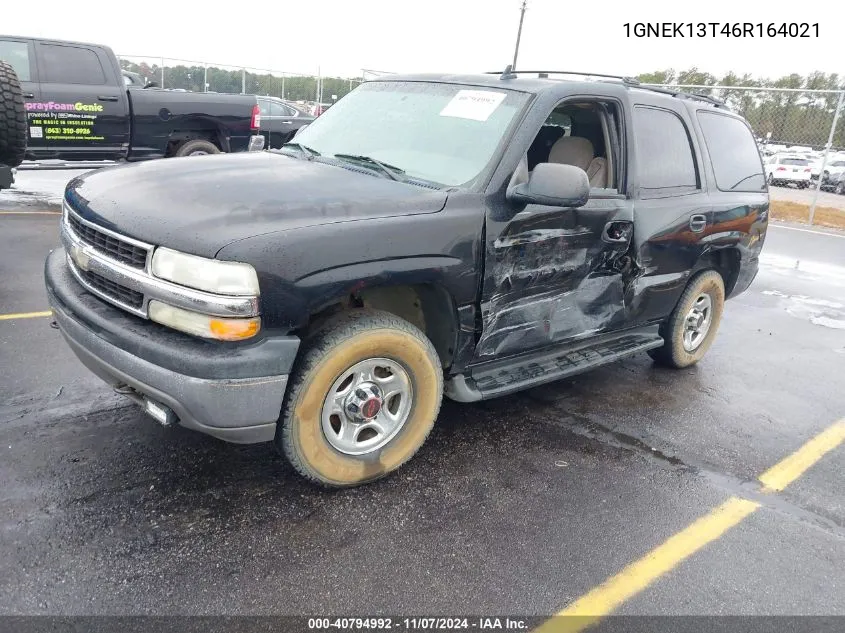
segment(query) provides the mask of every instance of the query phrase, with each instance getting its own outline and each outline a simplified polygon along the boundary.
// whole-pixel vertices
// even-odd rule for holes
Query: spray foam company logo
[[[58,103],[50,101],[51,102],[42,102],[26,103],[26,110],[40,112],[48,111],[65,112],[103,112],[103,106],[95,103],[91,104],[79,102],[73,103]]]

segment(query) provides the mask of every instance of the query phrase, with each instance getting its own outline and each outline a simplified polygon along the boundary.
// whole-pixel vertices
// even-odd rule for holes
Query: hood
[[[66,199],[82,217],[120,233],[147,242],[210,258],[231,242],[257,235],[309,226],[409,214],[438,212],[444,207],[448,194],[331,165],[294,158],[279,153],[258,152],[165,159],[98,170],[72,180],[67,186]]]

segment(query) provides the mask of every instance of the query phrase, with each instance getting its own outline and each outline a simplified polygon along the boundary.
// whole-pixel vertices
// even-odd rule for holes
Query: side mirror
[[[523,204],[536,204],[549,206],[576,207],[582,206],[588,201],[590,188],[589,179],[585,171],[576,166],[554,163],[541,163],[536,165],[527,182],[514,186],[508,193],[508,199]]]
[[[153,81],[148,81],[144,86],[145,90],[147,88],[158,88],[159,86],[157,82]]]

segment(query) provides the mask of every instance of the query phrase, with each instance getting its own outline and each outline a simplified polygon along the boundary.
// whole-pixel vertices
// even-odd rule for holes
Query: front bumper
[[[230,442],[247,443],[269,441],[274,438],[289,373],[299,345],[298,337],[268,336],[249,344],[227,344],[196,339],[131,315],[102,301],[83,288],[69,270],[64,249],[57,249],[50,254],[45,265],[45,279],[49,302],[62,335],[82,363],[102,379],[139,402],[153,401],[172,410],[180,425]]]

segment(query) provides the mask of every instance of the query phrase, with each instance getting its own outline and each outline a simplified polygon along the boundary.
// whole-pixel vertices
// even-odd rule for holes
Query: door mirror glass
[[[541,163],[536,165],[527,182],[514,186],[508,193],[508,198],[513,201],[524,204],[536,204],[549,206],[578,207],[584,205],[589,198],[590,185],[588,176],[584,170],[576,166],[556,163]]]

